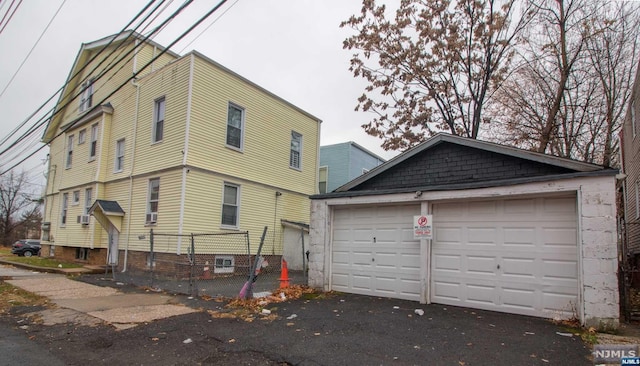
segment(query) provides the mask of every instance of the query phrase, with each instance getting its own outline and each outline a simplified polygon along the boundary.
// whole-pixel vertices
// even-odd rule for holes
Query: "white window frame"
[[[327,193],[328,187],[328,181],[329,167],[327,166],[322,166],[319,168],[318,181],[318,191],[320,194]],[[321,171],[324,169],[326,171],[325,176],[325,181],[324,179],[325,186],[324,193],[320,188],[320,183],[324,182],[321,179]]]
[[[72,134],[67,137],[67,148],[65,165],[66,169],[68,169],[72,167],[73,160],[74,142],[74,135]]]
[[[227,182],[224,182],[223,187],[222,198],[221,221],[221,226],[227,228],[234,228],[234,229],[239,227],[240,207],[240,202],[241,187],[240,185]],[[235,208],[235,223],[233,224],[225,223],[225,206],[230,206]],[[236,189],[236,199],[234,203],[226,202],[226,191],[227,187]]]
[[[78,134],[78,145],[84,144],[86,139],[86,129],[81,129]]]
[[[92,78],[87,80],[81,84],[81,94],[79,108],[79,112],[84,112],[92,107],[92,98],[94,90],[94,79]]]
[[[98,130],[98,124],[95,124],[91,126],[90,146],[89,147],[89,159],[90,161],[95,160],[97,154],[97,150]]]
[[[302,161],[303,139],[303,135],[295,131],[291,131],[290,159],[290,167],[297,170],[302,170]],[[294,141],[295,143],[297,139],[298,144],[297,149],[294,145]],[[297,162],[296,159],[296,153],[297,155]]]
[[[214,261],[214,273],[234,273],[235,265],[235,259],[233,255],[216,255]]]
[[[229,102],[227,112],[226,130],[225,137],[225,145],[230,148],[235,150],[242,151],[244,147],[244,142],[245,120],[245,109],[236,104]],[[239,139],[238,146],[229,143],[230,141],[229,137],[231,129],[229,128],[235,128],[240,130],[240,134]],[[231,125],[231,110],[233,109],[239,111],[241,116],[240,119],[240,125],[239,127]]]
[[[635,218],[638,219],[640,218],[640,181],[637,180],[635,183]]]
[[[146,210],[145,223],[147,225],[155,224],[157,222],[157,218],[159,206],[159,198],[160,182],[160,178],[151,178],[148,182],[148,189]],[[155,182],[157,182],[157,197],[153,200],[152,195],[153,187]],[[152,208],[154,202],[156,207],[155,212]],[[152,215],[155,215],[156,221],[151,219]]]
[[[67,193],[63,193],[62,195],[61,210],[60,223],[60,227],[65,227],[66,225],[67,220],[68,216],[68,210],[69,194]]]
[[[163,141],[164,133],[164,127],[166,116],[166,99],[164,95],[154,101],[153,123],[152,134],[152,143],[157,143]],[[157,136],[159,132],[160,136]]]
[[[85,201],[84,212],[83,210],[84,215],[88,215],[90,210],[93,203],[92,190],[92,188],[86,188],[85,191]]]
[[[637,127],[636,125],[638,121],[636,120],[635,103],[635,99],[632,99],[630,107],[631,111],[630,110],[631,117],[632,133],[632,137],[636,138],[635,137],[637,133]]]
[[[125,148],[125,138],[123,138],[116,141],[115,153],[114,164],[114,172],[119,173],[117,172],[122,172],[124,168]]]

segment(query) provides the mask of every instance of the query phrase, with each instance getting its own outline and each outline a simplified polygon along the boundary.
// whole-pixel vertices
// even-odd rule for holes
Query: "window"
[[[239,186],[233,184],[225,183],[224,186],[223,202],[222,215],[222,225],[225,226],[237,227],[238,225],[239,194]]]
[[[67,152],[66,163],[66,168],[71,168],[72,164],[73,156],[73,151],[74,147],[73,144],[74,140],[74,136],[70,135],[71,136],[68,136]]]
[[[244,122],[244,110],[241,108],[230,103],[228,107],[227,127],[226,142],[227,145],[238,149],[242,149],[242,145]]]
[[[291,139],[290,162],[290,167],[297,169],[301,169],[301,162],[302,140],[302,135],[296,132],[292,131],[291,134]]]
[[[233,273],[234,271],[234,257],[232,256],[216,256],[215,259],[214,273]]]
[[[125,139],[121,139],[116,142],[115,159],[114,168],[115,172],[120,172],[124,169],[124,165],[125,143]]]
[[[640,181],[636,181],[636,219],[640,219]]]
[[[632,136],[635,137],[637,132],[637,128],[639,128],[635,125],[639,122],[636,119],[635,104],[635,100],[636,99],[632,100],[630,108],[631,110],[631,116],[632,132]]]
[[[78,145],[83,144],[85,143],[86,137],[86,129],[83,129],[79,131],[78,138]]]
[[[147,203],[146,221],[144,221],[148,224],[152,224],[157,222],[157,218],[159,198],[159,178],[149,179],[148,205]]]
[[[165,98],[161,97],[155,101],[154,109],[153,122],[153,131],[152,142],[158,142],[163,140],[163,136],[165,113]]]
[[[81,94],[80,104],[79,108],[79,112],[83,112],[92,107],[92,103],[93,87],[94,79],[90,79],[82,83],[80,92]]]
[[[85,191],[85,200],[84,215],[88,215],[91,208],[93,202],[92,195],[92,188],[87,188]]]
[[[74,257],[78,260],[82,260],[85,261],[89,259],[89,252],[90,252],[89,248],[76,248],[76,257]]]
[[[328,170],[328,169],[327,165],[319,168],[319,193],[327,193]]]
[[[72,197],[72,205],[77,205],[79,204],[80,196],[80,191],[78,190],[74,191],[73,190]]]
[[[62,196],[62,202],[61,217],[60,226],[61,226],[65,227],[67,218],[68,202],[68,193],[64,193]]]
[[[97,146],[98,130],[98,124],[95,124],[91,126],[91,135],[90,150],[89,154],[90,160],[94,160],[96,155]]]

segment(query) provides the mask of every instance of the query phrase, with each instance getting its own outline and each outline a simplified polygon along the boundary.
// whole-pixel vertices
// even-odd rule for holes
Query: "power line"
[[[2,97],[7,89],[11,84],[15,78],[38,44],[58,14],[62,8],[66,1],[67,0],[63,0],[60,6],[55,13],[41,34],[33,46],[15,72],[9,81],[0,94],[0,98]],[[0,143],[1,145],[4,141]]]
[[[224,10],[222,14],[221,14],[216,18],[204,29],[191,41],[181,49],[181,50],[177,53],[182,54],[184,50],[188,47],[207,31],[210,27],[214,24],[232,8],[237,4],[239,0],[235,0],[229,7]]]
[[[159,54],[155,56],[139,70],[133,73],[133,75],[126,80],[100,101],[97,105],[101,105],[109,98],[121,89],[130,81],[134,79],[143,71],[164,54],[173,46],[188,34],[222,6],[228,0],[222,0],[204,15],[195,23],[191,26],[170,44],[162,50]],[[3,175],[28,159],[44,148],[47,145],[43,145],[16,164],[0,173],[0,176]],[[66,132],[62,131],[52,138],[55,139]],[[145,38],[145,42],[148,38],[148,37]]]
[[[0,145],[4,143],[41,110],[62,91],[63,91],[69,82],[71,80],[77,76],[87,68],[90,64],[93,61],[103,53],[112,43],[118,36],[115,36],[105,45],[84,65],[74,74],[68,78],[67,82],[61,87],[48,99],[33,113],[26,119],[21,124],[19,128],[11,132],[9,136],[6,137]],[[122,33],[138,18],[156,1],[152,0],[122,29],[118,35]],[[105,61],[107,59],[117,51],[115,48],[111,53],[104,58],[101,62],[92,69],[90,73],[95,72]],[[22,139],[31,132],[26,132],[11,145],[0,153],[0,157],[9,149]],[[43,121],[48,114],[55,111],[55,107],[47,112],[44,117],[42,117],[33,125],[39,124],[38,127],[41,126]],[[164,0],[142,21],[144,22],[150,15],[154,13],[157,9],[164,1]],[[80,95],[84,90],[84,88],[80,93],[75,96]],[[130,33],[127,37],[130,37]],[[50,118],[52,118],[55,112]],[[139,24],[136,28],[140,26]]]
[[[2,33],[12,18],[13,16],[20,6],[22,2],[22,0],[19,1],[19,2],[14,9],[9,18],[4,24],[0,30],[0,34],[2,34]],[[12,3],[13,5],[13,0]],[[9,10],[11,9],[10,7]],[[6,18],[6,13],[5,16]],[[3,19],[4,21],[4,16]]]

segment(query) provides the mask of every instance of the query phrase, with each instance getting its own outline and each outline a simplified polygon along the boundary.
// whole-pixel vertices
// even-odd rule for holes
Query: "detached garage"
[[[610,328],[618,326],[617,249],[615,211],[615,170],[594,165],[445,134],[440,134],[330,193],[313,196],[310,231],[309,284],[313,287],[344,292],[466,307],[549,318],[579,318],[584,325]],[[414,236],[415,216],[432,215],[432,239]]]

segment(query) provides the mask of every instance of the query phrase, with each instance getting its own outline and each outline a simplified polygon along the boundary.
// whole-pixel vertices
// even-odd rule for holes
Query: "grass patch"
[[[47,298],[39,296],[21,289],[0,280],[0,314],[6,313],[12,306],[29,306],[44,305],[48,302]]]
[[[0,257],[7,256],[11,256],[14,254],[11,254],[11,249],[10,247],[0,246]]]
[[[79,268],[83,266],[79,264],[63,262],[54,259],[39,257],[22,257],[15,256],[7,258],[7,257],[3,258],[5,261],[24,264],[41,267],[52,268]]]

